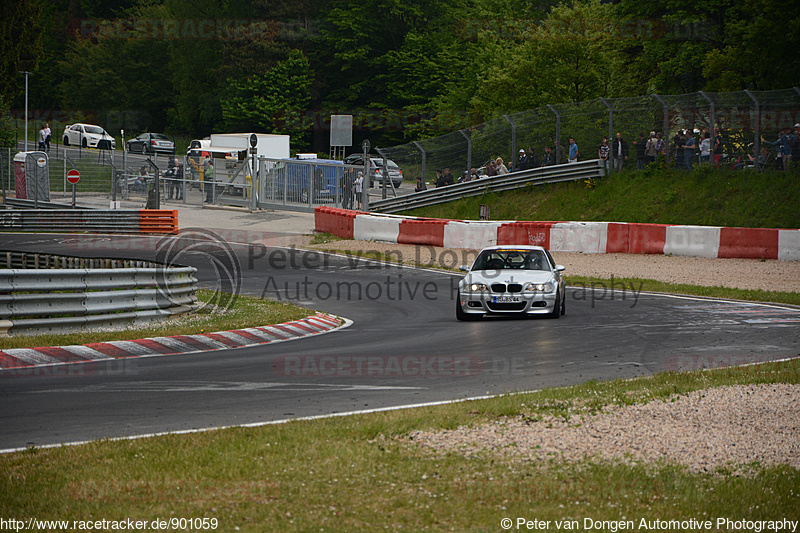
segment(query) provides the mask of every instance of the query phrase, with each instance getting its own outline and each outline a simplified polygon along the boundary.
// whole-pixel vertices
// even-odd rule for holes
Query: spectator
[[[663,132],[658,132],[656,135],[656,141],[657,139],[656,145],[657,155],[666,155],[666,143],[663,138]]]
[[[204,181],[206,189],[206,203],[212,203],[214,198],[214,168],[213,163],[209,160],[207,167],[204,171]],[[204,160],[204,167],[206,166],[206,162]]]
[[[51,129],[48,122],[45,125],[45,140],[46,152],[49,153],[51,141]]]
[[[501,175],[508,174],[508,170],[506,166],[504,165],[502,157],[498,157],[495,162],[495,164],[497,171],[497,175]]]
[[[579,153],[579,149],[573,137],[569,137],[569,158],[568,163],[575,163],[578,161]]]
[[[794,126],[794,130],[793,137],[791,142],[792,154],[792,168],[797,168],[798,165],[800,165],[800,123],[796,123]]]
[[[605,137],[603,137],[601,145],[599,147],[598,153],[598,157],[603,163],[606,173],[610,172],[610,160],[609,160],[611,149],[608,144],[608,139]]]
[[[456,182],[449,168],[445,168],[443,179],[445,185],[452,185]]]
[[[767,163],[769,152],[766,147],[761,147],[760,154],[756,160],[751,153],[747,155],[751,163],[750,167],[751,166],[758,170],[763,170]]]
[[[620,172],[629,156],[629,149],[627,141],[623,140],[622,134],[618,132],[615,140],[612,144],[611,155],[615,172]]]
[[[490,160],[486,168],[486,173],[487,177],[492,177],[497,175],[497,173],[496,164],[494,159]]]
[[[529,168],[528,163],[528,158],[526,153],[524,149],[519,149],[519,156],[517,162],[517,170],[526,170]]]
[[[543,158],[542,162],[542,166],[550,166],[555,164],[555,159],[554,155],[550,146],[545,146]]]
[[[360,210],[363,209],[362,196],[363,198],[363,182],[364,184],[363,172],[359,172],[354,182],[354,190],[356,201],[357,208]]]
[[[789,170],[790,165],[792,158],[792,142],[794,137],[791,133],[791,128],[787,127],[782,129],[779,138],[773,142],[765,141],[766,143],[777,147],[778,156],[781,160],[781,164],[777,167],[785,170]]]
[[[529,147],[527,151],[527,168],[530,169],[538,168],[538,160],[537,155],[533,147]]]
[[[46,150],[46,132],[45,127],[46,126],[42,125],[39,131],[38,136],[38,148],[41,152]]]
[[[423,181],[421,177],[418,177],[416,180],[415,192],[420,192],[424,190],[426,190]]]
[[[639,132],[638,136],[638,140],[634,142],[636,152],[637,166],[637,170],[642,170],[646,165],[646,154],[645,156],[647,142],[645,138],[645,132]]]
[[[442,187],[445,186],[444,179],[443,175],[441,170],[438,169],[434,172],[436,172],[436,176],[435,181],[434,183],[436,188]]]
[[[656,131],[651,131],[649,139],[646,144],[645,151],[646,164],[650,164],[655,162],[658,155],[658,151],[659,141],[656,135]]]
[[[696,148],[696,143],[692,131],[687,130],[685,138],[684,156],[684,160],[685,166],[687,170],[693,170],[693,159],[695,154]]]
[[[723,150],[723,147],[721,135],[718,129],[715,133],[712,143],[713,149],[712,148],[714,164],[718,169]]]
[[[342,198],[342,209],[353,209],[354,189],[354,173],[352,169],[346,169],[340,181],[340,190]]]
[[[674,152],[674,161],[676,169],[685,168],[685,159],[684,155],[685,149],[685,143],[684,130],[680,129],[676,134],[673,140]]]
[[[700,163],[707,163],[710,161],[711,149],[711,141],[708,132],[702,133],[702,139],[699,146],[700,150],[700,155],[699,159]]]
[[[476,168],[472,167],[470,170],[470,172],[468,180],[470,181],[479,179],[480,176],[478,174]]]

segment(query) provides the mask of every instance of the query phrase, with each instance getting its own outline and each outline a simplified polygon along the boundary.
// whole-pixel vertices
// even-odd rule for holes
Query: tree
[[[703,74],[707,80],[706,91],[735,91],[745,89],[767,90],[788,88],[800,84],[800,57],[795,51],[800,49],[800,10],[786,10],[786,3],[773,0],[748,0],[735,3],[726,12],[726,23],[722,31],[722,45],[708,52],[702,62]]]
[[[471,102],[484,118],[494,118],[503,114],[534,108],[550,103],[578,102],[602,96],[617,96],[624,91],[619,46],[609,28],[613,26],[611,6],[593,0],[585,4],[563,5],[553,9],[546,19],[525,31],[521,42],[517,43],[487,37],[482,50],[483,63],[489,66],[484,74],[484,82],[480,84]]]
[[[39,22],[40,10],[39,6],[31,0],[0,1],[0,69],[0,97],[11,99],[22,91],[24,77],[20,75],[19,71],[34,71],[39,62],[43,59],[43,54],[41,41],[42,29]]]
[[[312,80],[308,59],[300,52],[292,51],[286,60],[279,62],[273,69],[262,75],[257,74],[243,80],[230,78],[221,104],[224,128],[247,131],[263,131],[270,133],[301,135],[304,129],[301,117],[311,101],[309,90]]]

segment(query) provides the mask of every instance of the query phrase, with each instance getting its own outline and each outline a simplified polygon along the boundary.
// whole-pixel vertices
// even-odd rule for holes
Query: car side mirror
[[[555,270],[559,272],[565,271],[566,267],[562,265],[558,265],[558,263],[555,267]]]
[[[463,272],[469,272],[469,270],[470,270],[468,265],[461,265],[460,267],[459,265],[459,270]]]

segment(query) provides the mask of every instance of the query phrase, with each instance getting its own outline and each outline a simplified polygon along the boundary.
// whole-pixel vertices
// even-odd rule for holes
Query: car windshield
[[[85,132],[88,133],[97,134],[101,135],[105,133],[105,131],[101,128],[97,126],[92,126],[88,125],[86,126],[85,127]]]
[[[544,252],[540,250],[517,250],[510,249],[506,250],[486,250],[481,253],[473,264],[472,270],[488,270],[511,269],[538,270],[550,271],[550,266],[548,260]]]

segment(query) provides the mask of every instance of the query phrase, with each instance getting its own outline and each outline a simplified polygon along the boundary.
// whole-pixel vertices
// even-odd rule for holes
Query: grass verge
[[[800,203],[800,188],[796,187],[798,173],[773,171],[760,173],[700,166],[691,172],[655,166],[644,171],[628,170],[599,179],[591,188],[582,180],[539,186],[529,186],[514,190],[463,199],[401,213],[416,216],[451,219],[474,220],[478,218],[481,204],[490,206],[492,220],[526,220],[619,221],[631,223],[652,223],[767,228],[797,228],[800,223],[797,207]]]
[[[89,342],[103,342],[160,336],[189,335],[276,324],[303,318],[314,313],[307,309],[289,304],[248,296],[239,295],[235,300],[233,307],[223,312],[216,311],[210,306],[202,308],[190,315],[177,317],[161,322],[111,331],[102,330],[65,334],[47,334],[31,336],[0,338],[0,350],[46,346],[64,346]],[[201,289],[196,292],[200,302],[207,303],[214,300],[216,292]]]
[[[704,388],[738,384],[800,383],[800,362],[794,361],[701,372],[667,373],[632,380],[592,381],[580,385],[455,404],[355,416],[126,441],[100,441],[80,446],[30,450],[0,456],[0,516],[57,520],[143,520],[193,518],[217,520],[217,531],[271,532],[302,531],[373,531],[377,529],[417,531],[499,531],[502,517],[554,520],[591,520],[714,520],[718,517],[753,520],[798,519],[800,506],[800,471],[787,466],[750,465],[748,476],[733,475],[726,469],[708,473],[694,473],[676,464],[621,464],[588,459],[577,462],[546,461],[509,462],[488,453],[466,458],[457,453],[433,454],[399,439],[414,430],[447,429],[510,417],[531,417],[612,404],[657,401]]]

